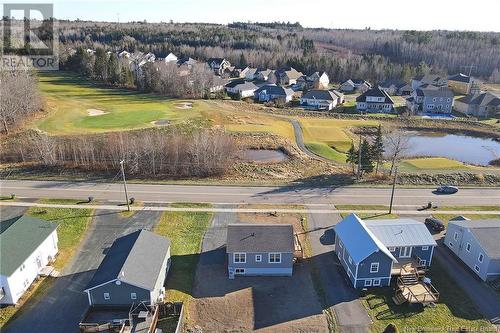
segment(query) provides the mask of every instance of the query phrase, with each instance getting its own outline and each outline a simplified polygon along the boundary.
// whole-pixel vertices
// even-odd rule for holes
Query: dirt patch
[[[170,125],[170,121],[169,120],[159,119],[161,120],[152,121],[151,124],[157,126],[165,126]]]
[[[92,116],[91,117],[104,115],[110,113],[97,109],[87,109],[88,116]]]
[[[174,106],[178,109],[191,109],[193,107],[193,103],[191,102],[178,102],[180,103],[175,103]]]

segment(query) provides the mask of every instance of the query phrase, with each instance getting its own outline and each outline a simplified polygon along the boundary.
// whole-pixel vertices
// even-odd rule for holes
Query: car
[[[431,216],[425,219],[425,224],[431,229],[436,232],[440,232],[445,230],[445,224],[439,219],[435,217]]]
[[[444,186],[439,186],[436,190],[437,193],[444,194],[453,194],[458,192],[458,187],[449,185],[442,185]]]

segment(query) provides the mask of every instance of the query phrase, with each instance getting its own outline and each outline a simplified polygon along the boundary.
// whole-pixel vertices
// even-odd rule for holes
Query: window
[[[454,240],[456,241],[458,238],[458,234],[456,231],[454,234]]]
[[[376,263],[371,263],[370,268],[370,273],[377,273],[379,270],[379,264],[378,262]]]
[[[453,247],[453,243],[451,242],[449,242],[449,246],[452,247]]]
[[[338,243],[339,247],[340,248],[342,249],[343,245],[342,247],[342,243],[339,239],[339,245]]]
[[[136,293],[132,293],[131,292],[130,297],[132,300],[136,300],[137,298],[137,297]]]
[[[411,257],[412,247],[401,247],[400,250],[399,257],[402,258],[409,258]]]
[[[23,284],[25,288],[29,286],[29,281],[27,278],[23,283]]]
[[[381,280],[379,279],[374,279],[373,282],[373,286],[380,286],[381,284]]]
[[[449,98],[448,97],[447,102],[451,102],[451,98]]]
[[[476,272],[480,272],[480,267],[476,265],[475,264],[474,268]]]
[[[421,258],[419,264],[422,266],[426,266],[426,260],[422,259]]]
[[[104,296],[104,300],[110,300],[110,294],[108,293],[104,293],[103,296]]]
[[[255,256],[255,261],[257,262],[261,262],[262,260],[262,255],[259,254]]]
[[[269,253],[269,263],[281,263],[281,253]]]
[[[481,252],[478,257],[478,260],[481,264],[483,262],[484,256]]]
[[[348,260],[351,265],[352,263],[352,259],[349,254]]]
[[[246,253],[234,253],[233,256],[233,262],[236,263],[246,263]]]
[[[471,250],[471,244],[469,243],[467,243],[466,248],[466,249],[469,253]]]
[[[433,102],[436,102],[436,98],[433,98]]]
[[[245,269],[243,268],[236,268],[235,270],[235,274],[242,275],[246,274],[245,273]]]
[[[394,247],[389,247],[388,250],[391,252],[393,252],[397,249]]]
[[[422,250],[425,251],[427,251],[429,248],[429,246],[422,246]]]
[[[370,279],[364,281],[364,286],[367,287],[371,286],[372,284],[372,280]]]

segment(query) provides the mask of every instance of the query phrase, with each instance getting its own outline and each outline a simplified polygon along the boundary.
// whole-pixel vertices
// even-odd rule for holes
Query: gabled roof
[[[379,240],[387,247],[416,246],[435,246],[437,245],[435,241],[425,225],[423,223],[410,219],[388,219],[386,220],[369,220],[365,221],[366,225]]]
[[[380,87],[376,87],[368,90],[356,98],[356,102],[366,102],[366,98],[369,97],[383,97],[384,101],[380,103],[385,103],[394,104],[393,100],[392,99],[385,90],[378,88]]]
[[[197,63],[197,60],[194,59],[190,57],[186,57],[182,58],[179,58],[177,62],[178,65],[182,65],[185,64],[189,65],[193,65]]]
[[[477,220],[463,221],[450,221],[449,224],[453,224],[470,230],[490,259],[500,259],[500,219],[495,219]]]
[[[244,79],[237,79],[235,80],[228,81],[230,82],[225,85],[226,88],[233,88],[238,85],[246,82],[245,81]]]
[[[9,276],[17,270],[36,250],[52,233],[57,228],[57,224],[25,215],[18,218],[1,222],[0,245],[0,251],[1,255],[0,264],[0,275]]]
[[[393,79],[388,79],[390,80],[385,80],[378,84],[380,85],[377,85],[381,88],[389,88],[392,86],[397,87],[395,88],[399,89],[407,85],[407,83],[401,80]]]
[[[389,257],[393,262],[397,262],[396,258],[391,253],[383,243],[379,240],[359,217],[355,214],[351,214],[337,224],[334,228],[336,233],[348,251],[351,257],[356,264],[358,264],[372,254],[376,252],[381,251]]]
[[[281,252],[294,253],[294,239],[293,226],[290,224],[229,224],[227,228],[227,253],[242,252]]]
[[[353,81],[350,79],[347,80],[341,83],[341,85],[347,84],[353,86],[355,85]]]
[[[420,81],[426,83],[432,83],[430,84],[437,83],[445,78],[438,75],[432,74],[427,74],[425,75],[419,75],[413,78],[413,80]]]
[[[278,70],[274,73],[279,77],[287,76],[289,79],[297,79],[304,75],[303,74],[292,67],[286,67]]]
[[[454,96],[452,90],[447,87],[440,87],[430,86],[426,88],[421,88],[421,87],[416,89],[416,94],[419,96],[429,97],[433,98],[436,97],[441,98],[439,97],[448,98],[453,98]]]
[[[281,86],[278,86],[274,84],[266,84],[255,91],[256,94],[263,92],[270,95],[275,95],[290,96],[294,94],[293,90],[289,88],[285,88]]]
[[[453,75],[449,76],[448,80],[450,81],[454,81],[466,83],[471,83],[469,82],[473,79],[471,77],[461,73],[460,73]]]
[[[457,101],[467,104],[473,105],[490,106],[500,106],[500,96],[491,92],[482,92],[482,93],[475,95],[469,95],[459,98]]]
[[[264,76],[269,76],[270,73],[274,71],[271,69],[258,69],[255,74],[257,75],[258,74],[262,74]]]
[[[302,98],[306,99],[327,100],[332,101],[336,100],[340,97],[333,92],[334,91],[322,90],[310,90],[305,93],[302,97]]]
[[[244,82],[238,82],[230,87],[233,88],[234,88],[241,91],[252,90],[257,90],[258,88],[254,83],[246,81],[242,81]],[[226,87],[229,87],[229,84],[226,84]]]
[[[170,247],[170,240],[146,230],[138,230],[115,240],[86,288],[88,290],[109,282],[117,280],[129,284],[149,290],[153,290]]]

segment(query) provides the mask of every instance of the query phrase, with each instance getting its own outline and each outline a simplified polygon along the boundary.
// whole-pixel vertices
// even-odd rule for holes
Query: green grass
[[[446,158],[436,157],[430,157],[428,158],[420,158],[406,159],[402,161],[401,165],[403,168],[414,169],[427,169],[431,170],[436,169],[471,169],[468,165],[458,161]]]
[[[172,268],[166,282],[166,290],[167,301],[188,301],[191,297],[195,274],[198,261],[202,238],[212,219],[213,214],[208,212],[164,212],[159,222],[155,228],[155,233],[169,238],[172,243],[171,251],[172,261]],[[212,207],[208,204],[172,204],[172,206],[179,207]]]
[[[427,275],[440,294],[439,301],[433,309],[429,307],[425,308],[411,307],[406,304],[397,306],[392,302],[393,290],[390,288],[378,288],[370,289],[367,295],[361,299],[363,303],[373,320],[373,324],[371,328],[373,332],[382,332],[389,323],[393,323],[398,327],[400,331],[409,332],[418,332],[417,329],[422,328],[435,329],[436,332],[453,331],[458,331],[458,327],[467,327],[474,331],[485,331],[492,326],[488,321],[484,320],[471,301],[462,290],[440,265],[438,260],[434,260],[432,266]]]
[[[399,215],[395,214],[381,213],[377,214],[373,213],[364,213],[361,211],[355,211],[351,212],[354,213],[360,218],[365,220],[372,219],[392,219],[399,218]],[[340,213],[340,217],[344,218],[351,214],[351,213]]]
[[[317,155],[328,159],[336,162],[342,164],[346,163],[346,158],[347,158],[346,154],[338,151],[332,148],[326,144],[322,142],[310,142],[310,141],[305,143],[305,145],[309,150],[313,152]]]
[[[53,266],[58,270],[63,269],[70,260],[84,237],[92,219],[92,209],[51,208],[47,208],[31,207],[26,214],[58,224],[57,232],[58,236],[58,245],[59,253]],[[76,204],[78,200],[43,199],[39,203],[56,204]]]
[[[168,120],[172,123],[177,123],[192,119],[200,119],[201,111],[209,108],[203,101],[195,102],[192,109],[180,109],[175,106],[180,100],[174,100],[152,94],[147,94],[129,90],[103,87],[88,81],[84,81],[74,74],[67,72],[57,72],[47,73],[39,73],[39,86],[49,111],[47,116],[34,122],[36,127],[51,134],[70,134],[89,133],[135,129],[155,126],[151,122],[162,119]],[[97,109],[108,113],[98,116],[89,116],[87,109]]]

